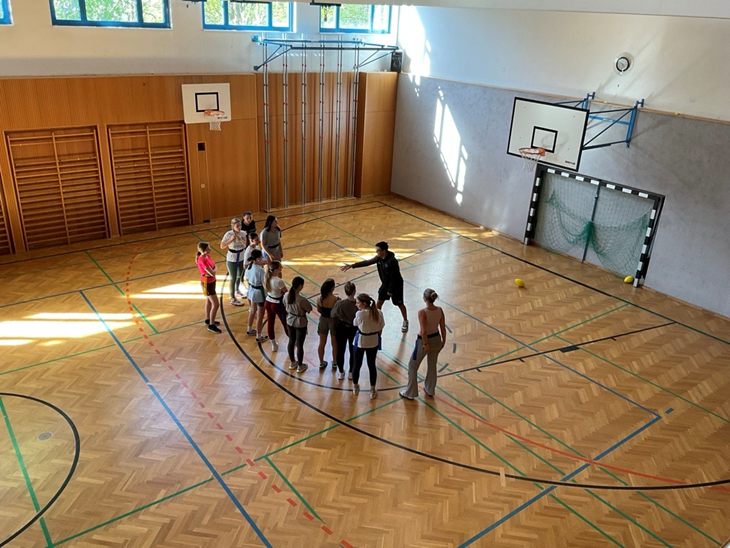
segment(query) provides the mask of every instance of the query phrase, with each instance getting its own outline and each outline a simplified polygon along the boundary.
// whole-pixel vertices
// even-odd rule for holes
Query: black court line
[[[730,484],[730,479],[723,479],[706,482],[678,485],[643,485],[611,486],[598,484],[576,483],[525,476],[521,476],[509,473],[503,474],[501,472],[455,461],[421,451],[395,442],[362,429],[331,414],[307,401],[269,375],[243,348],[233,333],[228,322],[224,309],[221,307],[221,315],[227,332],[231,340],[246,361],[271,383],[304,406],[345,428],[392,447],[429,460],[497,477],[504,477],[519,481],[572,488],[589,489],[609,491],[662,491],[683,490],[712,487]]]
[[[728,345],[730,345],[730,342],[691,326],[642,306],[631,301],[597,288],[568,276],[545,267],[470,237],[462,235],[455,231],[441,226],[433,222],[406,211],[394,206],[380,202],[390,208],[417,219],[448,232],[455,234],[463,238],[518,261],[576,284],[601,294],[632,306],[668,321],[673,322],[678,325]]]
[[[37,512],[34,517],[5,539],[0,542],[0,547],[5,546],[24,532],[43,516],[44,513],[56,502],[68,485],[77,467],[79,460],[81,447],[80,436],[77,428],[72,419],[62,410],[58,407],[44,400],[23,394],[0,392],[0,397],[14,397],[29,400],[38,403],[47,407],[59,414],[66,422],[69,426],[73,434],[74,440],[74,454],[70,469],[59,488],[46,505]]]

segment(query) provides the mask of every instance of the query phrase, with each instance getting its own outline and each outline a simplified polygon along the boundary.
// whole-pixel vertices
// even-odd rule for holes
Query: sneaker
[[[299,362],[294,361],[290,362],[289,367],[288,365],[289,370],[293,370],[298,368],[299,364],[297,363]]]
[[[424,390],[424,392],[428,397],[433,398],[435,394],[429,393],[428,392]]]
[[[320,363],[319,368],[321,370],[325,369],[327,367],[328,363],[325,361],[324,361]]]
[[[233,306],[242,306],[245,304],[235,299],[237,298],[231,298],[230,300],[230,304]]]
[[[210,322],[207,318],[204,322],[206,326],[211,324],[210,323]],[[214,320],[214,325],[218,326],[219,324],[220,326],[220,322],[216,320],[215,322]]]
[[[353,387],[353,393],[355,396],[359,395],[360,389],[359,384],[354,384]]]
[[[371,387],[370,392],[370,399],[372,400],[377,398],[377,391],[375,387]]]
[[[401,331],[403,332],[407,332],[409,328],[409,324],[408,320],[405,320],[402,325]]]
[[[400,391],[399,394],[399,396],[408,400],[414,400],[414,398],[407,396],[405,391]]]
[[[348,380],[352,380],[353,376],[352,378],[352,373],[350,370],[348,373]]]
[[[256,342],[259,343],[264,342],[268,340],[268,336],[267,335],[263,335],[259,337],[257,335],[256,340]]]
[[[331,365],[332,369],[334,370],[338,369],[338,364],[334,362]]]
[[[273,352],[277,352],[278,350],[278,344],[275,340],[271,340],[271,351]]]
[[[207,330],[214,333],[220,334],[223,332],[215,325],[208,325],[207,328]]]
[[[297,373],[301,373],[305,372],[308,368],[308,366],[306,363],[302,363],[301,365],[300,363],[297,369]]]
[[[344,380],[345,376],[344,371],[338,371],[337,374],[337,379],[340,380]]]
[[[257,334],[256,330],[252,329],[247,329],[246,334],[247,335],[252,336]]]

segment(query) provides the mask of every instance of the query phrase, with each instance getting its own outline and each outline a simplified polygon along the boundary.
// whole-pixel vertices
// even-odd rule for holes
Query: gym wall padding
[[[730,170],[730,124],[639,110],[630,149],[622,144],[584,152],[579,171],[590,176],[666,195],[645,286],[730,317],[730,292],[726,291],[730,265],[730,186],[727,181]],[[460,82],[423,77],[418,80],[402,73],[399,79],[391,191],[521,240],[523,238],[534,174],[522,171],[522,160],[506,154],[513,101],[516,96],[551,101],[548,97]]]

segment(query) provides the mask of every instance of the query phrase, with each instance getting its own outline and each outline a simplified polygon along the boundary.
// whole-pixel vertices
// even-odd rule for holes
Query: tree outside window
[[[203,6],[203,28],[208,29],[231,30],[269,30],[288,31],[292,29],[292,7],[290,2],[257,3],[253,2],[230,2],[226,0],[207,0]]]
[[[169,0],[51,0],[52,19],[54,25],[111,26],[154,27],[169,28]]]

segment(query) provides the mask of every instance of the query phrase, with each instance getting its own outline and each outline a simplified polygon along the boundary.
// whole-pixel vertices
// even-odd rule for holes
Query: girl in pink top
[[[218,327],[220,322],[215,320],[219,307],[219,303],[216,294],[216,274],[217,268],[214,262],[210,256],[211,249],[209,243],[200,241],[197,246],[196,263],[201,275],[201,284],[204,296],[206,297],[205,306],[205,323],[209,331],[216,333],[222,333]]]

